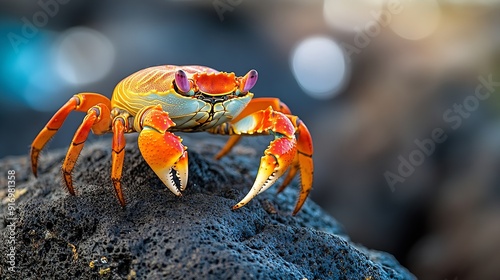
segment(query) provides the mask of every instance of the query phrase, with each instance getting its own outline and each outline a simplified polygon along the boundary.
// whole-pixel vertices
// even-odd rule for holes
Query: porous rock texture
[[[43,153],[39,163],[39,178],[31,176],[29,159],[25,157],[8,157],[0,161],[0,174],[7,174],[7,170],[16,170],[16,208],[15,249],[16,273],[9,272],[5,253],[0,259],[0,279],[414,279],[413,275],[403,268],[390,254],[369,250],[351,242],[337,222],[309,199],[296,217],[291,215],[298,193],[298,179],[282,193],[277,195],[274,187],[259,195],[243,208],[235,211],[230,210],[248,191],[254,180],[262,151],[249,147],[247,141],[235,147],[230,154],[219,161],[212,159],[223,144],[217,139],[197,139],[183,134],[189,153],[189,182],[181,198],[169,192],[142,158],[136,144],[136,136],[128,137],[122,182],[128,204],[124,209],[118,204],[110,179],[111,153],[110,140],[102,140],[85,146],[73,173],[77,196],[70,196],[62,184],[60,167],[65,153],[62,149]],[[3,199],[1,206],[4,217],[0,229],[4,233],[9,222],[5,218],[7,200]],[[8,252],[6,241],[1,240],[0,252]],[[7,175],[0,178],[1,187],[7,185]],[[7,192],[2,188],[2,200]]]

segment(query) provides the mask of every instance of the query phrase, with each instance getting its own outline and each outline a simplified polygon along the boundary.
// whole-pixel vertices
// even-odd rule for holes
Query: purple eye
[[[256,70],[252,69],[246,75],[246,79],[245,84],[243,88],[243,92],[247,92],[251,90],[253,88],[257,81],[258,77],[258,73]]]
[[[178,70],[175,74],[175,82],[177,86],[177,87],[181,92],[185,93],[190,91],[190,83],[187,77],[185,72],[182,70]]]

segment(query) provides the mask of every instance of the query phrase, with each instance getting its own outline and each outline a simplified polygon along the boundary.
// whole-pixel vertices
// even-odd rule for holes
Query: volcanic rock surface
[[[39,160],[38,179],[31,175],[29,159],[25,157],[10,157],[0,160],[1,210],[2,214],[0,252],[0,279],[310,279],[415,279],[412,275],[389,254],[370,250],[351,242],[339,224],[309,199],[297,216],[290,216],[299,192],[297,179],[282,193],[277,195],[274,187],[259,195],[243,208],[235,211],[230,210],[249,190],[255,177],[263,147],[256,149],[248,147],[248,141],[235,147],[232,152],[219,161],[212,159],[222,145],[217,139],[204,140],[186,135],[184,142],[189,148],[189,181],[182,197],[175,197],[162,183],[141,157],[134,137],[128,137],[122,183],[128,204],[123,210],[116,199],[110,178],[111,154],[110,141],[103,140],[85,146],[73,173],[77,196],[71,196],[63,185],[60,169],[66,150],[45,151]],[[8,217],[7,181],[7,170],[15,170],[16,182],[14,224]],[[15,272],[7,270],[11,265],[5,255],[10,249],[8,242],[9,232],[15,232]]]

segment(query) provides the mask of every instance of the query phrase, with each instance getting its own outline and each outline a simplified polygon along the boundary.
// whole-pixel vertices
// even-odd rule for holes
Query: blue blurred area
[[[110,97],[115,84],[133,72],[149,66],[167,64],[202,65],[243,75],[253,68],[259,71],[259,80],[253,91],[257,97],[273,96],[281,99],[307,124],[313,136],[315,147],[315,185],[310,197],[343,223],[352,238],[368,247],[391,252],[418,277],[424,279],[492,279],[499,276],[500,253],[486,248],[500,244],[500,199],[498,169],[500,165],[500,130],[498,86],[495,81],[499,80],[500,6],[494,3],[466,1],[368,1],[318,1],[166,1],[102,1],[52,0],[28,2],[11,0],[0,2],[0,121],[2,131],[0,157],[27,154],[31,142],[57,109],[74,94],[83,91],[98,92]],[[411,173],[392,187],[385,175],[388,171],[397,174],[403,157],[406,161],[419,147],[414,143],[431,138],[434,129],[443,129],[447,141],[435,144],[433,149]],[[84,114],[74,112],[49,145],[50,149],[67,147]],[[495,89],[491,96],[474,106],[471,99],[482,80],[490,78]],[[465,115],[455,111],[455,105],[473,109]],[[448,110],[460,123],[448,120],[445,115]]]

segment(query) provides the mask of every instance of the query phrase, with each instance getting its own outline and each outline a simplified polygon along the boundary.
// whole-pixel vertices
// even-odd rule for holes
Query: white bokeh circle
[[[292,71],[298,83],[305,92],[314,98],[323,99],[331,98],[339,93],[345,82],[348,68],[345,55],[340,45],[328,37],[320,36],[316,36],[307,38],[299,43],[292,52],[291,59],[291,65]]]

